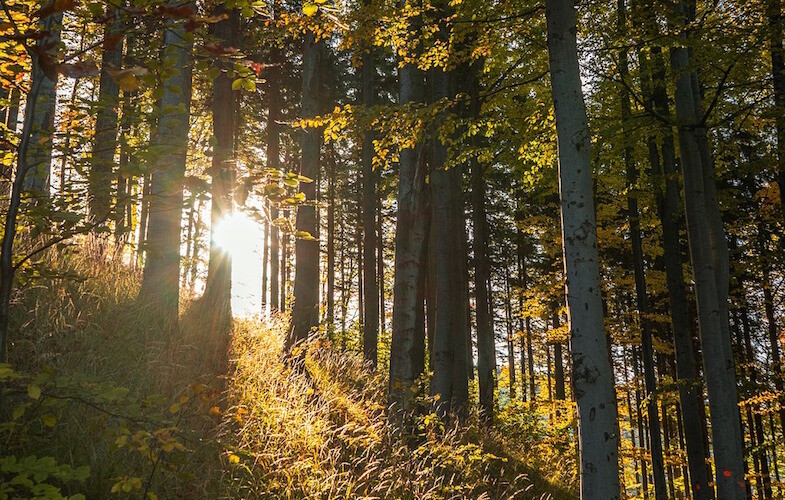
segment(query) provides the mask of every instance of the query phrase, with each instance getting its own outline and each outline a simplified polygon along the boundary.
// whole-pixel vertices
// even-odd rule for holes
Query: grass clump
[[[478,426],[475,417],[468,426],[445,429],[435,416],[423,413],[407,431],[387,421],[384,407],[386,382],[383,376],[367,369],[359,353],[335,351],[325,340],[316,340],[304,347],[304,369],[291,369],[281,356],[283,333],[288,329],[284,317],[267,322],[243,321],[236,323],[231,350],[233,370],[228,378],[227,399],[230,405],[225,412],[221,434],[223,443],[231,443],[224,455],[230,497],[307,498],[541,498],[556,492],[556,498],[573,498],[568,493],[559,491],[540,478],[530,478],[533,472],[505,451],[504,443]]]

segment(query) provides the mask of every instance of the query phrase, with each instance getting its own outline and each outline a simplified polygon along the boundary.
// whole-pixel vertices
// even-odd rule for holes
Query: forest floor
[[[76,498],[267,498],[536,498],[572,499],[578,497],[566,486],[574,481],[573,463],[556,461],[562,456],[570,456],[570,450],[559,450],[550,437],[539,434],[538,416],[507,405],[491,430],[478,425],[476,416],[462,429],[448,429],[426,412],[408,422],[407,433],[387,422],[384,409],[386,380],[366,368],[359,353],[334,351],[326,340],[316,340],[302,349],[305,369],[293,370],[280,355],[287,318],[235,320],[231,336],[218,335],[209,328],[197,301],[186,305],[179,337],[165,336],[135,300],[140,276],[122,267],[106,263],[100,267],[78,256],[53,259],[46,274],[24,275],[14,303],[9,365],[0,365],[0,381],[6,386],[0,416],[0,497],[62,496]]]

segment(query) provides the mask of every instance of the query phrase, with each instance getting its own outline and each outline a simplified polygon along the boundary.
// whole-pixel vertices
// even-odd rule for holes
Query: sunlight
[[[261,306],[262,249],[264,235],[262,226],[243,212],[237,212],[226,217],[220,221],[214,233],[214,243],[223,250],[229,253],[232,259],[232,310],[234,317],[240,318],[251,316],[260,312]]]

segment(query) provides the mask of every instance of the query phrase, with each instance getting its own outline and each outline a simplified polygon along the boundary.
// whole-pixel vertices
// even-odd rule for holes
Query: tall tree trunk
[[[773,498],[772,486],[770,472],[766,450],[762,416],[759,404],[754,404],[755,408],[748,404],[748,420],[751,434],[756,444],[754,456],[757,462],[756,471],[757,486],[759,498]],[[741,317],[741,331],[744,342],[744,356],[747,366],[751,396],[755,395],[760,389],[758,381],[755,355],[752,344],[748,310],[746,304],[746,294],[743,282],[739,284],[744,295],[739,313]]]
[[[777,154],[779,167],[777,174],[777,179],[780,190],[781,207],[785,207],[785,48],[783,48],[783,20],[781,0],[766,0],[766,13],[769,25],[769,45],[771,57],[775,108],[773,114],[775,121],[777,140]],[[781,215],[785,215],[784,209]]]
[[[165,34],[165,63],[176,69],[163,83],[164,89],[161,101],[161,111],[166,110],[160,118],[155,143],[164,151],[157,161],[157,169],[153,172],[149,204],[149,216],[145,264],[140,296],[159,316],[164,328],[171,331],[177,329],[179,312],[179,290],[181,219],[183,204],[183,188],[188,146],[192,74],[192,42],[186,41],[185,30],[181,23],[177,22],[168,27]]]
[[[561,342],[556,342],[554,345],[554,358],[555,396],[557,400],[566,400],[564,369],[562,355],[562,346]],[[559,328],[559,314],[553,314],[552,323],[554,329]]]
[[[767,225],[763,224],[759,230],[758,249],[762,265],[762,283],[764,302],[764,308],[767,324],[767,330],[771,356],[771,362],[772,378],[775,390],[779,395],[780,401],[778,413],[783,434],[785,434],[785,388],[785,382],[783,378],[783,369],[780,342],[780,331],[777,325],[777,319],[775,314],[774,297],[772,287],[770,257],[767,253],[766,243],[770,240],[770,233]]]
[[[22,192],[35,189],[35,183],[30,183],[28,176],[34,177],[43,172],[42,157],[47,157],[46,152],[41,153],[42,142],[48,145],[49,161],[46,165],[47,178],[49,165],[51,161],[51,126],[46,126],[53,121],[55,83],[50,77],[56,78],[56,73],[52,74],[50,70],[58,57],[51,52],[59,38],[62,13],[51,15],[44,19],[41,27],[44,35],[36,44],[37,50],[31,52],[31,86],[27,96],[27,100],[17,157],[17,163],[7,210],[4,221],[4,230],[0,247],[0,363],[5,363],[7,359],[7,345],[10,311],[10,304],[14,277],[13,246],[17,231],[17,219],[22,199]],[[0,394],[0,412],[2,412],[2,398]]]
[[[462,231],[464,214],[462,202],[459,195],[462,188],[462,168],[457,166],[447,169],[447,146],[440,141],[438,130],[438,123],[434,123],[431,146],[431,164],[430,181],[432,200],[433,247],[428,250],[435,260],[435,284],[436,301],[432,356],[433,376],[431,380],[431,395],[436,397],[435,412],[443,421],[452,413],[462,420],[466,415],[468,399],[468,362],[466,349],[465,312],[462,303],[463,272],[460,264],[463,254],[460,240]],[[434,102],[453,95],[452,75],[443,68],[433,68],[431,72],[429,86],[432,93],[431,98]]]
[[[122,64],[123,44],[121,40],[118,44],[117,37],[123,30],[119,9],[109,8],[106,14],[112,17],[112,21],[105,26],[98,99],[91,167],[88,178],[89,182],[89,207],[91,219],[97,221],[107,216],[111,210],[114,159],[117,146],[118,120],[117,106],[119,105],[120,87],[116,80],[111,76],[111,72],[119,70]],[[117,200],[122,197],[121,186],[117,185]]]
[[[604,325],[597,246],[590,148],[590,137],[581,85],[576,36],[576,17],[574,3],[569,0],[546,0],[547,40],[558,143],[560,192],[562,216],[562,231],[568,312],[571,335],[573,384],[578,408],[581,463],[580,491],[583,499],[620,499],[618,451],[619,433],[613,375],[608,352],[609,347]]]
[[[363,268],[362,272],[363,280],[363,347],[364,359],[375,368],[377,363],[378,329],[379,325],[379,310],[376,255],[378,243],[376,216],[377,196],[376,192],[377,180],[378,175],[373,168],[374,147],[373,143],[374,135],[371,131],[366,131],[362,139],[361,159],[362,165],[362,184]],[[376,99],[375,80],[376,69],[374,51],[371,47],[363,51],[362,60],[362,98],[364,106],[369,110],[374,104]]]
[[[319,318],[318,297],[319,273],[319,248],[315,207],[311,205],[303,205],[297,208],[296,223],[296,230],[308,233],[310,238],[297,238],[295,242],[296,263],[294,289],[294,302],[292,308],[292,330],[287,339],[285,350],[289,352],[295,344],[305,341],[318,325]],[[320,88],[320,47],[321,41],[317,41],[313,32],[308,31],[303,38],[303,78],[301,115],[304,119],[313,118],[318,115],[318,99]],[[308,128],[302,132],[302,160],[300,174],[311,179],[317,179],[319,170],[321,131],[315,128]],[[300,188],[307,200],[315,200],[315,182],[301,184]]]
[[[513,323],[511,302],[512,298],[510,283],[509,269],[507,269],[507,274],[505,281],[505,321],[507,337],[506,341],[507,347],[508,372],[509,392],[509,396],[511,400],[516,398],[516,380],[515,363],[514,340],[514,327]]]
[[[232,80],[228,77],[229,63],[222,62],[219,66],[220,71],[213,81],[213,132],[216,140],[214,148],[210,175],[212,179],[211,192],[211,234],[207,281],[202,299],[204,310],[208,311],[212,328],[222,333],[227,333],[231,325],[231,289],[232,265],[230,252],[216,244],[215,237],[218,226],[235,211],[233,198],[235,174],[234,141],[235,119],[235,96],[232,87]],[[230,47],[233,43],[236,35],[237,11],[228,12],[228,16],[214,25],[214,36],[223,47]],[[223,8],[219,8],[218,14],[225,13]]]
[[[489,268],[487,250],[489,244],[487,219],[485,203],[486,189],[482,168],[479,162],[475,161],[471,165],[471,170],[474,237],[473,247],[474,251],[474,275],[477,329],[478,375],[480,411],[484,419],[491,421],[493,416],[494,404],[494,376],[496,369],[496,357],[494,336],[490,314],[488,286]]]
[[[28,106],[33,113],[32,120],[31,135],[27,155],[27,170],[24,181],[24,190],[39,202],[45,202],[49,197],[50,180],[56,99],[57,74],[56,70],[57,54],[46,50],[39,56],[39,75],[33,74],[33,78],[40,78],[35,106]],[[39,23],[39,27],[44,36],[36,43],[36,48],[51,47],[57,47],[61,39],[60,33],[63,17],[63,12],[58,12],[48,16]],[[32,102],[28,93],[27,102]],[[29,112],[25,109],[25,120]]]
[[[627,181],[627,204],[633,260],[635,290],[641,336],[641,349],[642,353],[651,449],[652,465],[656,500],[666,500],[668,496],[656,393],[657,384],[654,363],[654,354],[652,340],[652,328],[649,315],[648,295],[645,274],[645,265],[641,237],[638,203],[636,194],[638,179],[637,166],[633,157],[634,146],[628,130],[628,124],[631,114],[629,93],[624,89],[621,96],[621,106],[622,132],[625,141],[624,158]],[[629,80],[627,48],[622,48],[619,54],[619,75],[622,82]],[[625,0],[618,0],[618,28],[621,34],[626,33],[626,9]]]
[[[681,153],[686,215],[703,353],[704,370],[708,391],[716,472],[717,495],[721,499],[746,498],[742,439],[733,358],[727,312],[727,259],[723,264],[721,257],[723,242],[719,241],[717,222],[718,210],[713,186],[714,180],[701,146],[700,127],[695,126],[701,118],[696,112],[699,107],[693,84],[688,49],[684,46],[671,48],[671,65],[677,78],[675,93],[676,116],[679,126],[679,143]],[[676,27],[684,31],[686,10],[682,2]]]
[[[378,236],[377,255],[377,276],[379,292],[379,305],[380,333],[383,337],[386,332],[386,318],[385,295],[384,255],[384,229],[383,220],[382,199],[381,192],[377,196],[377,232]]]
[[[680,192],[672,129],[670,125],[660,124],[662,153],[661,157],[655,140],[651,137],[647,142],[650,163],[656,176],[653,183],[662,231],[663,260],[666,274],[671,323],[673,333],[679,396],[689,469],[691,493],[694,500],[707,500],[713,497],[713,484],[710,483],[703,443],[703,426],[700,408],[703,404],[699,377],[697,373],[687,296],[684,280],[679,231],[679,215]],[[656,109],[658,114],[668,120],[671,115],[666,92],[665,71],[660,48],[655,46],[651,50],[651,72],[648,67],[649,60],[642,56],[642,68],[652,76],[652,89],[647,88],[647,74],[643,78],[643,94],[650,107]]]
[[[267,168],[275,170],[280,170],[280,150],[279,137],[280,131],[278,123],[281,105],[280,80],[280,71],[274,70],[267,75],[268,116],[267,125],[267,148],[266,152]],[[277,205],[273,203],[270,210],[271,225],[270,248],[270,304],[271,312],[278,310],[283,310],[282,302],[283,298],[279,296],[280,285],[279,281],[280,275],[280,262],[279,249],[280,235],[279,227],[275,222],[279,216],[279,210]],[[280,64],[280,49],[274,45],[271,49],[270,58],[272,64]]]
[[[412,390],[423,369],[425,342],[424,288],[427,265],[426,249],[429,230],[429,203],[426,179],[427,172],[422,144],[417,143],[413,147],[402,150],[399,155],[399,180],[398,184],[393,295],[392,334],[390,354],[389,403],[393,410],[393,416],[397,411],[410,411],[416,393]],[[413,63],[406,63],[399,70],[399,101],[402,105],[424,101],[423,73]],[[419,22],[410,20],[409,30],[414,31],[418,30]]]
[[[327,305],[326,316],[328,336],[332,339],[335,331],[335,221],[335,209],[336,199],[335,188],[336,178],[335,151],[331,145],[328,160],[328,180],[327,235]]]

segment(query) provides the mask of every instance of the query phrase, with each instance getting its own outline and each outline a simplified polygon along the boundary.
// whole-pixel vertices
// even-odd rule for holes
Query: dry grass
[[[384,375],[367,370],[358,354],[333,350],[326,341],[314,341],[304,349],[304,369],[292,370],[281,356],[283,334],[288,328],[287,317],[236,321],[230,337],[208,329],[198,307],[186,308],[179,337],[171,337],[156,329],[152,315],[135,301],[141,276],[120,265],[94,262],[74,254],[50,258],[46,273],[23,277],[13,306],[11,360],[17,371],[32,374],[48,371],[58,376],[43,385],[43,398],[31,405],[23,386],[4,400],[8,413],[15,405],[28,404],[26,414],[0,430],[4,454],[54,456],[60,463],[91,466],[90,478],[80,485],[62,485],[64,494],[85,493],[88,498],[105,498],[119,481],[138,477],[139,481],[127,496],[138,499],[146,488],[162,498],[424,498],[575,498],[571,494],[552,485],[522,463],[513,443],[480,428],[474,418],[468,427],[445,430],[435,417],[424,412],[403,428],[388,423],[384,408],[386,381]],[[41,425],[42,412],[56,412],[55,426]],[[121,396],[106,398],[120,387]]]

